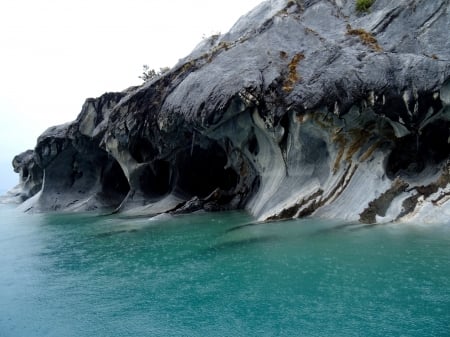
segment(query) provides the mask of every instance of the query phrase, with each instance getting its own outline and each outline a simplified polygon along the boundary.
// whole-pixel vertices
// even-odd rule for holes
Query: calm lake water
[[[51,214],[29,215],[22,214],[8,206],[0,205],[0,337],[135,336],[450,336],[450,224],[437,226],[405,225],[364,226],[311,220],[290,221],[255,225],[251,217],[241,212],[200,214],[155,220],[147,219],[125,219],[115,216],[71,215]]]

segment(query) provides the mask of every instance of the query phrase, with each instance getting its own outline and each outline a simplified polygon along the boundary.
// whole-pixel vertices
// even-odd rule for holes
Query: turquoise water
[[[237,212],[189,215],[158,220],[140,219],[122,219],[116,216],[102,217],[87,215],[25,215],[2,205],[0,214],[0,336],[48,337],[93,336],[450,336],[450,226],[395,225],[366,227],[308,220],[251,225],[252,219],[244,213]]]

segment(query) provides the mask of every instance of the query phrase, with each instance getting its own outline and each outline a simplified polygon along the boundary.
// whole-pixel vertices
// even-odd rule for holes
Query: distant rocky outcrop
[[[88,99],[74,122],[48,129],[38,140],[35,150],[16,157],[13,167],[22,174],[18,194],[24,200],[23,209],[33,211],[64,210],[108,210],[130,214],[184,213],[201,209],[210,210],[245,209],[262,221],[312,216],[370,223],[397,221],[447,221],[450,211],[450,38],[450,2],[446,0],[376,0],[366,13],[357,12],[354,0],[272,0],[264,2],[239,20],[228,33],[205,40],[190,54],[169,71],[139,86],[120,93],[108,93],[96,99]]]

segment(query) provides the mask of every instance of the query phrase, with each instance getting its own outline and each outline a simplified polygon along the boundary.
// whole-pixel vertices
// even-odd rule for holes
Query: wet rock
[[[34,198],[32,203],[28,202],[26,209],[43,211],[54,210],[91,210],[116,208],[127,194],[129,189],[128,183],[118,163],[108,155],[106,151],[100,148],[102,120],[109,114],[109,108],[116,104],[124,94],[106,94],[97,99],[88,99],[83,107],[79,116],[74,122],[52,127],[46,130],[38,139],[33,155],[36,165],[44,175],[42,183],[41,193]],[[22,165],[18,161],[17,166],[23,171]]]
[[[5,202],[20,203],[32,197],[41,190],[43,181],[43,169],[37,164],[35,154],[33,150],[28,150],[14,157],[12,164],[15,173],[19,173],[19,184],[9,191],[0,201]]]
[[[312,216],[367,222],[408,221],[450,209],[445,174],[450,153],[450,60],[450,43],[447,32],[450,25],[450,6],[448,1],[376,0],[367,13],[356,12],[354,1],[296,0],[271,0],[262,3],[238,21],[228,33],[205,40],[171,70],[135,88],[119,93],[106,94],[99,98],[87,100],[75,122],[47,130],[39,139],[35,151],[36,164],[44,171],[45,177],[41,192],[29,205],[37,210],[66,209],[114,208],[116,212],[149,214],[244,208],[260,220],[270,220]]]

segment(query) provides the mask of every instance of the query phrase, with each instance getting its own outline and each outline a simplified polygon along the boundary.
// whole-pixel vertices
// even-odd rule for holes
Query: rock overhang
[[[428,198],[431,204],[439,197],[435,193],[446,195],[445,170],[449,153],[448,138],[450,64],[448,60],[449,43],[442,38],[442,26],[449,26],[449,7],[446,2],[406,1],[393,2],[377,0],[368,13],[356,13],[353,1],[277,1],[264,2],[246,16],[242,17],[229,33],[207,40],[166,74],[124,93],[105,95],[96,100],[87,101],[81,114],[74,123],[47,131],[38,142],[36,157],[44,170],[66,148],[76,148],[81,158],[95,162],[94,157],[105,158],[115,175],[121,170],[119,199],[114,203],[117,212],[158,203],[158,211],[191,211],[198,207],[212,209],[245,208],[261,220],[312,215],[340,217],[347,220],[376,221],[400,220],[419,213],[411,199]],[[365,179],[378,182],[378,186],[356,200],[351,194],[358,194],[358,183]],[[111,175],[102,176],[103,167],[94,180],[112,182]],[[431,185],[432,194],[422,193],[421,183]]]

